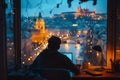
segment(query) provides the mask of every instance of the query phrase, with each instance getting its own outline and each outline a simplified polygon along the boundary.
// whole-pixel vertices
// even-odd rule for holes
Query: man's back
[[[57,51],[54,51],[52,50],[47,49],[45,50],[41,53],[40,54],[35,60],[31,66],[33,68],[57,68],[66,69],[71,71],[77,74],[78,73],[79,73],[77,68],[72,62],[69,58],[62,54]]]
[[[48,40],[48,46],[47,46],[47,49],[44,50],[38,55],[37,58],[34,60],[33,64],[30,67],[32,70],[39,69],[40,71],[38,71],[40,74],[43,74],[43,76],[47,77],[47,78],[50,76],[51,76],[50,78],[53,76],[51,75],[52,73],[51,73],[51,69],[52,71],[56,72],[56,70],[67,70],[68,71],[68,70],[76,74],[79,74],[80,71],[79,70],[77,67],[75,66],[70,59],[66,56],[58,52],[59,47],[60,48],[61,41],[60,38],[53,36]],[[62,75],[65,75],[60,73],[60,71],[57,71],[57,73],[55,73],[56,74],[55,78],[57,77],[57,73],[60,73],[62,78]],[[48,70],[47,72],[48,72],[47,74],[46,71],[43,70],[43,69]],[[43,70],[41,73],[41,70]],[[50,70],[50,73],[49,73],[49,70]],[[47,76],[44,75],[47,75]],[[50,74],[48,75],[48,74]],[[64,71],[63,72],[64,72]],[[43,72],[43,73],[42,72]],[[60,75],[59,76],[60,76]],[[68,76],[67,76],[68,77]],[[48,80],[49,80],[49,79]],[[53,80],[54,80],[54,79]]]

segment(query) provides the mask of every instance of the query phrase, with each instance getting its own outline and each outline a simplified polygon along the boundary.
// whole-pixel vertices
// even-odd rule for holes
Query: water
[[[70,44],[66,43],[65,44],[61,44],[59,51],[60,52],[71,52],[73,56],[73,61],[72,59],[73,63],[77,64],[76,63],[76,59],[78,58],[82,60],[83,58],[84,57],[80,55],[82,55],[82,45],[74,43]]]

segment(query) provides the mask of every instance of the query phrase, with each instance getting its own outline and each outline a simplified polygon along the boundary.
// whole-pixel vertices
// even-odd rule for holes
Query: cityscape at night
[[[75,11],[70,11],[53,14],[52,16],[42,16],[42,12],[38,12],[40,13],[36,16],[28,16],[30,17],[21,16],[21,59],[22,64],[29,65],[32,63],[39,53],[47,47],[47,41],[52,35],[56,36],[60,38],[62,42],[61,46],[59,50],[61,53],[65,53],[65,56],[67,53],[71,53],[72,54],[72,58],[70,57],[74,64],[75,63],[76,65],[77,60],[79,60],[90,63],[92,65],[99,65],[100,55],[93,50],[92,47],[95,45],[100,45],[102,48],[104,53],[104,57],[106,60],[106,52],[107,34],[107,13],[102,13],[102,11],[98,11],[96,7],[92,10],[91,10],[88,8],[82,8],[82,4],[80,7],[79,5]],[[11,23],[11,26],[7,26],[10,28],[6,31],[8,31],[8,39],[7,37],[8,44],[8,51],[7,49],[8,57],[8,65],[14,65],[13,58],[14,60],[14,45],[13,40],[12,26],[12,18],[9,18],[13,16],[10,13],[6,21]],[[104,66],[106,64],[105,62]]]
[[[0,40],[0,69],[0,80],[108,80],[120,80],[120,4],[119,6],[120,0],[0,0],[0,35],[1,33]]]

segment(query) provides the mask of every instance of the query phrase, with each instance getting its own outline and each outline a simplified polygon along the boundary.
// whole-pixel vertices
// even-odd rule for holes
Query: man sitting
[[[80,71],[77,66],[73,64],[71,60],[66,56],[62,54],[59,52],[58,51],[59,47],[60,49],[61,39],[55,36],[52,36],[50,39],[49,37],[48,44],[47,48],[40,53],[34,61],[30,67],[30,68],[34,70],[35,69],[41,69],[42,71],[45,70],[47,71],[48,69],[51,70],[58,70],[58,72],[55,74],[59,73],[59,69],[60,70],[67,70],[75,74],[79,74],[80,72]],[[61,80],[65,80],[63,79],[58,79]],[[50,80],[49,78],[48,80]],[[52,72],[51,73],[52,75]]]

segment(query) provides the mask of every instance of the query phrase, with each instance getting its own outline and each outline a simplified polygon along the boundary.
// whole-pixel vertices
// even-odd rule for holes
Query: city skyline
[[[68,7],[67,2],[66,0],[63,0],[61,6],[60,4],[59,8],[56,8],[56,5],[59,3],[61,3],[61,0],[54,0],[50,1],[44,0],[45,1],[41,0],[40,1],[36,0],[32,1],[28,0],[22,0],[21,3],[21,15],[24,16],[28,16],[26,17],[33,16],[38,16],[39,12],[41,12],[42,16],[45,17],[49,17],[54,15],[55,14],[59,14],[63,12],[67,12],[76,11],[79,6],[84,9],[86,8],[91,10],[92,12],[95,8],[97,13],[98,12],[107,13],[107,0],[101,1],[102,0],[97,0],[97,5],[93,5],[93,1],[89,1],[81,4],[81,5],[77,2],[79,2],[79,0],[73,0],[72,5],[70,8]]]

